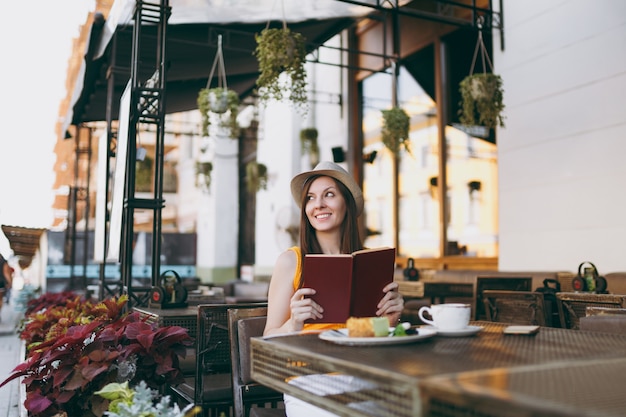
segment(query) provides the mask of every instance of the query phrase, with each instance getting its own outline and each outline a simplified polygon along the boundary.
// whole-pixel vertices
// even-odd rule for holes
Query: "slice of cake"
[[[389,320],[385,317],[366,317],[362,318],[354,317],[350,317],[346,323],[349,337],[385,337],[389,335]]]

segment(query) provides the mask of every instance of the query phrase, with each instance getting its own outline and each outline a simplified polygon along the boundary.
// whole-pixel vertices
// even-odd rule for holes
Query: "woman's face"
[[[309,221],[313,228],[319,231],[329,231],[340,228],[346,214],[346,202],[339,189],[336,182],[333,178],[324,176],[314,179],[310,186],[306,200],[305,212]]]

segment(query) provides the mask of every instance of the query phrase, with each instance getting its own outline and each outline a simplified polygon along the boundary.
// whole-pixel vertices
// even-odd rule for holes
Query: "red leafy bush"
[[[20,337],[26,341],[28,347],[26,361],[16,367],[11,374],[0,386],[21,376],[26,387],[26,399],[24,404],[31,417],[50,417],[63,411],[70,416],[101,416],[107,407],[107,400],[93,394],[109,383],[128,381],[133,385],[142,380],[155,390],[166,384],[173,384],[183,381],[179,366],[179,357],[185,357],[186,347],[193,343],[186,329],[178,326],[156,327],[141,320],[138,313],[127,314],[123,312],[128,298],[124,296],[117,299],[108,299],[95,305],[89,301],[68,297],[58,309],[51,305],[36,310],[28,317]],[[53,324],[45,324],[46,320]]]

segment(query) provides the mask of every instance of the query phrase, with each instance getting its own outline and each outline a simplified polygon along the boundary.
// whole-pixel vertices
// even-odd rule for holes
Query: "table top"
[[[621,358],[626,357],[626,335],[594,333],[552,328],[541,328],[538,334],[531,336],[502,334],[505,324],[486,322],[471,322],[484,327],[477,335],[466,337],[444,337],[439,335],[410,344],[360,347],[338,345],[319,339],[318,334],[303,334],[252,340],[252,376],[261,383],[303,399],[341,415],[349,416],[362,415],[416,416],[422,414],[422,402],[419,385],[426,379],[438,375],[450,375],[467,372],[521,367],[579,363],[583,361]],[[299,376],[315,375],[341,373],[355,378],[369,388],[342,394],[341,399],[334,395],[315,395],[288,382]],[[361,409],[354,404],[368,403],[368,407]]]

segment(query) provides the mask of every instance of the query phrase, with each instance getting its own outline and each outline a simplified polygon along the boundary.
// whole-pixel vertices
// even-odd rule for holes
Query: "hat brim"
[[[356,213],[358,217],[362,213],[364,206],[364,201],[361,189],[351,175],[344,171],[344,172],[334,169],[315,169],[310,171],[304,172],[297,175],[291,180],[291,193],[298,207],[301,207],[301,194],[305,184],[312,176],[327,176],[339,181],[347,187],[354,199],[356,207]]]

